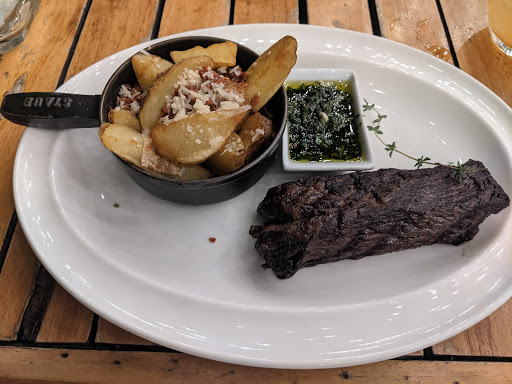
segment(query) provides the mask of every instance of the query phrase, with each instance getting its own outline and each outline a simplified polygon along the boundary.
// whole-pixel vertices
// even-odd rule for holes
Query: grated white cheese
[[[164,116],[159,120],[163,123],[168,125],[170,121],[175,121],[196,113],[205,114],[213,111],[231,111],[239,108],[245,104],[245,98],[243,94],[237,92],[237,88],[227,90],[224,81],[230,81],[219,73],[221,71],[227,72],[227,68],[220,68],[216,73],[212,68],[208,67],[204,73],[197,70],[185,69],[178,79],[174,86],[178,91],[173,95],[166,95],[166,107],[171,117]],[[242,72],[241,67],[237,66],[230,70],[230,72],[239,76]]]
[[[217,136],[209,140],[209,145],[213,147],[219,145],[223,140],[223,138],[221,136]]]
[[[133,114],[137,114],[140,110],[140,104],[138,102],[134,101],[135,102],[130,103],[130,109]]]

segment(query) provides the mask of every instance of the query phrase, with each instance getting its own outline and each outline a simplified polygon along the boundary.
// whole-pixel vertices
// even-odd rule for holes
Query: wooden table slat
[[[78,43],[67,75],[68,79],[98,61],[110,55],[142,42],[150,40],[159,0],[134,1],[114,0],[109,1],[93,1]]]
[[[88,309],[80,303],[64,290],[60,285],[56,284],[42,324],[36,339],[37,342],[44,342],[65,343],[67,342],[78,343],[87,341],[90,333],[93,316],[93,312]]]
[[[193,2],[186,0],[174,0],[172,1],[166,1],[163,12],[160,25],[159,36],[165,36],[191,30],[228,25],[229,23],[231,0],[211,0],[207,2],[207,6],[200,2]]]
[[[308,24],[339,28],[372,34],[372,26],[367,0],[347,0],[343,1],[333,0],[310,0],[307,2],[308,20]]]
[[[445,355],[480,356],[512,357],[512,299],[505,304],[488,317],[466,331],[459,334],[441,343],[437,344],[432,347],[434,354]]]
[[[299,23],[299,15],[298,0],[239,0],[235,2],[234,24],[267,23]]]
[[[119,344],[132,345],[153,345],[155,344],[137,336],[123,329],[100,317],[98,323],[98,327],[95,341],[99,343]]]
[[[32,294],[40,264],[30,247],[20,227],[16,226],[11,245],[7,254],[0,278],[0,340],[15,340],[20,326],[24,311]]]
[[[441,59],[449,62],[453,62],[450,52],[448,39],[445,33],[440,15],[435,0],[398,0],[394,1],[376,0],[377,11],[379,15],[381,33],[383,37],[408,45],[433,55]]]
[[[512,371],[508,362],[489,362],[485,363],[422,361],[417,360],[403,361],[392,360],[374,364],[345,368],[317,370],[288,370],[255,368],[217,362],[180,353],[154,352],[134,352],[0,347],[0,377],[16,378],[18,383],[28,383],[34,380],[41,384],[58,382],[79,384],[108,383],[112,384],[119,383],[127,384],[144,382],[153,383],[167,382],[185,384],[222,383],[233,383],[256,384],[264,383],[285,384],[293,383],[308,384],[338,384],[346,380],[353,384],[381,383],[462,383],[467,384],[512,383]]]

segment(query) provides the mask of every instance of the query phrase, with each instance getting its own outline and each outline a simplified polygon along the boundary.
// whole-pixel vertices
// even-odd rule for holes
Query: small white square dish
[[[298,139],[303,140],[315,141],[322,140],[317,138],[316,133],[311,131],[311,124],[318,119],[318,126],[324,136],[330,136],[328,123],[332,112],[327,114],[317,108],[312,114],[302,113],[309,115],[307,124],[310,128],[304,131],[290,134],[291,114],[295,110],[290,106],[290,92],[288,92],[289,102],[288,110],[289,116],[287,125],[282,142],[282,149],[283,166],[286,171],[341,171],[370,170],[374,168],[374,162],[367,131],[364,124],[361,100],[359,96],[357,81],[353,71],[342,69],[293,69],[285,83],[287,90],[299,88],[303,83],[306,87],[317,84],[330,86],[335,85],[337,90],[342,90],[351,95],[351,114],[352,124],[347,128],[350,133],[357,135],[357,140],[360,146],[360,155],[355,158],[343,159],[328,157],[324,157],[318,160],[313,159],[292,159],[291,148]],[[332,134],[347,134],[340,131],[336,132]],[[310,116],[315,116],[313,121]],[[297,153],[292,156],[297,157]],[[340,150],[336,149],[336,153]]]

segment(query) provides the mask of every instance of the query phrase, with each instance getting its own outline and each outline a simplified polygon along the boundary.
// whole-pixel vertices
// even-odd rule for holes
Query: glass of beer
[[[494,42],[499,49],[509,56],[512,56],[512,0],[489,0],[489,21],[491,37]]]
[[[23,41],[26,34],[40,3],[40,0],[0,0],[0,55],[6,52]]]

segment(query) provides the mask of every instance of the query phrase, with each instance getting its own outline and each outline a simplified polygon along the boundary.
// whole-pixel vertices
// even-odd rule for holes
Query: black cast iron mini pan
[[[265,173],[273,162],[286,125],[287,105],[285,88],[281,87],[260,112],[272,119],[276,136],[263,153],[254,160],[240,169],[230,174],[203,180],[191,181],[181,181],[159,174],[154,174],[125,161],[114,155],[124,166],[131,178],[145,190],[153,195],[165,200],[188,205],[202,205],[222,202],[235,197],[252,187]],[[116,70],[107,83],[101,95],[85,95],[37,92],[6,95],[0,108],[1,114],[7,119],[17,124],[40,128],[59,129],[96,127],[108,121],[108,112],[116,106],[117,97],[122,84],[136,84],[137,80],[131,64],[130,58]],[[206,47],[212,44],[227,41],[223,39],[210,37],[193,36],[173,39],[153,44],[144,49],[148,52],[169,59],[169,52],[173,50],[186,50],[198,45]],[[245,46],[238,44],[237,63],[244,71],[256,60],[258,54]],[[98,137],[98,145],[102,144]]]

